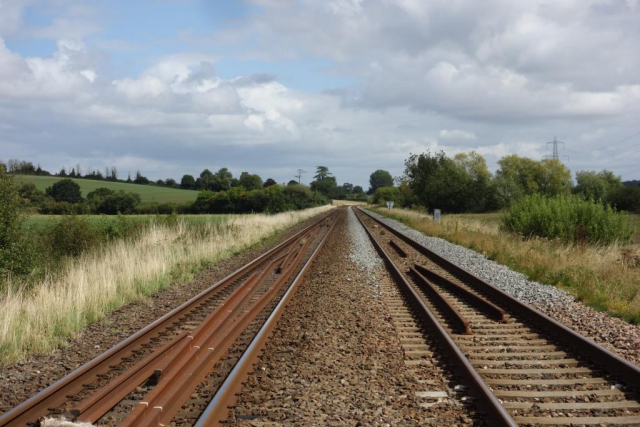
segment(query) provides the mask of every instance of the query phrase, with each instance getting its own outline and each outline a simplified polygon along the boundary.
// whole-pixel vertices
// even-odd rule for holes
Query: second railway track
[[[428,334],[437,336],[443,349],[448,353],[461,379],[475,396],[478,409],[484,412],[488,425],[640,425],[640,368],[630,363],[481,280],[463,269],[433,253],[423,246],[362,210],[357,210],[358,217],[404,293],[406,299],[429,323]]]
[[[321,248],[342,212],[335,211],[324,216],[295,235],[154,322],[1,416],[0,426],[36,425],[43,417],[53,416],[101,425],[142,426],[179,425],[193,425],[202,413],[206,414],[207,426],[226,418],[227,405],[233,401],[236,391],[274,324],[307,269]]]

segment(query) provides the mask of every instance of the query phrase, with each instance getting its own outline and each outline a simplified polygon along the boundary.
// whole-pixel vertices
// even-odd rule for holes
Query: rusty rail
[[[161,333],[165,331],[180,318],[187,314],[196,310],[216,294],[244,276],[289,245],[298,241],[303,236],[312,230],[323,225],[324,221],[336,212],[332,212],[323,216],[305,228],[205,290],[129,337],[28,399],[0,416],[0,427],[9,426],[22,426],[33,423],[50,412],[50,409],[58,407],[68,400],[67,396],[76,394],[85,388],[85,384],[91,383],[97,380],[98,376],[111,370],[110,366],[118,364],[121,360],[149,343]],[[144,374],[133,372],[130,378],[132,382]],[[146,372],[144,365],[138,367]]]
[[[476,294],[450,280],[434,271],[428,269],[423,266],[416,264],[415,269],[428,279],[439,284],[451,292],[468,301],[473,305],[497,320],[503,322],[505,319],[505,310]]]
[[[229,408],[237,401],[237,393],[253,368],[254,364],[289,302],[303,279],[306,272],[323,247],[339,219],[339,217],[332,225],[325,236],[302,269],[298,274],[274,310],[254,338],[223,383],[216,394],[194,427],[206,427],[218,425],[228,417]]]
[[[442,310],[452,323],[459,333],[468,335],[472,334],[469,322],[451,303],[432,283],[417,270],[413,267],[410,267],[410,272],[413,276],[421,289],[425,291],[430,298],[435,301],[436,305]]]

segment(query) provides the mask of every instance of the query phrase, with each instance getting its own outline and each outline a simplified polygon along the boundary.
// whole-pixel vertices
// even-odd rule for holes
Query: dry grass
[[[525,274],[531,279],[543,283],[554,285],[567,290],[590,306],[635,323],[640,323],[640,244],[596,246],[570,245],[544,239],[523,240],[520,236],[500,231],[498,214],[482,215],[444,215],[441,224],[434,223],[429,216],[422,213],[396,209],[389,211],[385,209],[373,209],[379,213],[396,219],[428,235],[443,238],[449,241],[475,250],[493,260]]]
[[[227,221],[219,224],[202,224],[196,227],[183,221],[172,227],[152,225],[136,240],[120,240],[100,250],[70,261],[54,276],[48,278],[28,291],[9,286],[5,294],[0,296],[0,364],[5,365],[22,359],[31,354],[49,353],[65,343],[66,339],[84,327],[100,319],[115,309],[166,287],[175,280],[184,280],[206,265],[227,257],[240,250],[248,247],[277,232],[328,210],[330,205],[296,212],[289,212],[271,216],[262,214],[229,216]]]
[[[343,200],[333,200],[332,203],[333,206],[351,206],[362,205],[366,205],[366,202],[357,201]]]

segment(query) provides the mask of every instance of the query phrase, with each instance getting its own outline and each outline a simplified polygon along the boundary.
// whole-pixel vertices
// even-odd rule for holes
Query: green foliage
[[[508,231],[519,233],[528,238],[535,236],[552,239],[559,239],[565,242],[606,244],[616,242],[629,242],[633,235],[626,213],[616,211],[610,206],[574,195],[547,197],[539,194],[535,194],[514,202],[501,218],[503,227]]]
[[[382,187],[377,189],[373,195],[374,199],[373,198],[374,203],[382,206],[386,205],[386,201],[393,201],[395,206],[399,207],[404,205],[404,197],[402,192],[398,188],[389,186],[390,187]]]
[[[263,189],[248,191],[241,187],[234,187],[224,192],[201,191],[192,209],[195,213],[235,213],[264,212],[275,213],[295,209],[303,209],[328,203],[323,196],[318,197],[306,186],[296,184],[284,187],[276,184]]]
[[[238,181],[238,185],[249,191],[253,190],[257,190],[263,187],[263,183],[262,178],[256,174],[250,174],[247,172],[242,172]]]
[[[441,152],[432,155],[428,150],[427,152],[419,155],[411,155],[405,162],[405,175],[404,180],[411,190],[415,198],[414,203],[433,209],[438,208],[445,212],[452,213],[471,211],[481,211],[486,209],[489,190],[489,175],[482,157],[473,152],[451,159]]]
[[[134,213],[136,208],[140,204],[141,199],[139,194],[119,190],[119,191],[113,193],[105,196],[99,203],[96,209],[97,213],[112,215],[120,213],[123,214],[129,214]]]
[[[71,203],[63,201],[57,202],[53,200],[49,199],[40,207],[40,213],[47,215],[78,215],[89,214],[93,212],[92,206],[86,203]]]
[[[317,166],[316,169],[316,174],[313,178],[318,181],[322,181],[329,177],[329,176],[333,174],[329,171],[328,167],[324,166]]]
[[[50,187],[46,189],[46,194],[58,202],[77,203],[83,200],[82,199],[81,190],[79,184],[70,179],[63,179],[57,182],[56,182]]]
[[[320,180],[320,179],[313,181],[310,185],[311,190],[319,193],[325,197],[329,199],[336,199],[338,195],[338,186],[335,177],[326,176],[324,179]]]
[[[608,194],[607,198],[610,204],[616,207],[617,209],[636,213],[640,213],[640,186],[623,186],[622,188],[618,188],[613,190]]]
[[[115,194],[115,191],[111,189],[103,187],[101,187],[92,191],[87,194],[87,200],[100,202],[104,200],[105,198],[114,194]]]
[[[522,195],[530,195],[538,193],[544,194],[550,196],[566,194],[570,194],[571,184],[571,173],[558,159],[545,159],[541,161],[537,161],[513,154],[502,158],[499,162],[500,168],[497,172],[497,177],[501,177],[504,180],[511,180],[519,185]]]
[[[374,194],[377,189],[384,187],[393,187],[394,183],[393,178],[389,172],[384,170],[377,170],[371,174],[369,180],[370,185],[369,194]]]
[[[186,174],[182,177],[180,184],[181,189],[195,189],[196,185],[196,181],[192,175]]]
[[[573,190],[575,194],[581,194],[587,199],[599,200],[606,201],[609,194],[623,187],[623,185],[620,177],[615,175],[610,171],[604,170],[599,172],[589,171],[580,171],[576,173],[576,185]]]
[[[13,177],[6,173],[4,166],[0,164],[0,277],[10,274],[27,274],[31,267],[31,258],[27,249],[27,245],[23,237],[21,228],[24,217],[20,210],[21,200],[18,188],[13,181]]]
[[[75,216],[66,216],[59,221],[50,231],[50,239],[52,252],[60,257],[67,256],[78,256],[85,251],[99,246],[99,235],[95,228],[85,219]]]

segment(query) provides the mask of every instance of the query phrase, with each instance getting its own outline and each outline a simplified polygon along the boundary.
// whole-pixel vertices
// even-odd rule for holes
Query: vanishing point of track
[[[496,288],[394,229],[367,212],[357,209],[357,215],[377,250],[404,294],[406,302],[422,323],[425,336],[435,337],[461,380],[475,399],[476,406],[484,415],[489,426],[540,425],[640,425],[640,368]]]
[[[213,425],[227,418],[228,406],[234,402],[236,393],[250,370],[267,338],[311,263],[318,254],[342,213],[337,210],[322,217],[298,233],[131,336],[1,416],[0,427],[34,425],[45,416],[63,416],[68,419],[90,423],[126,426],[192,425],[197,422]]]

